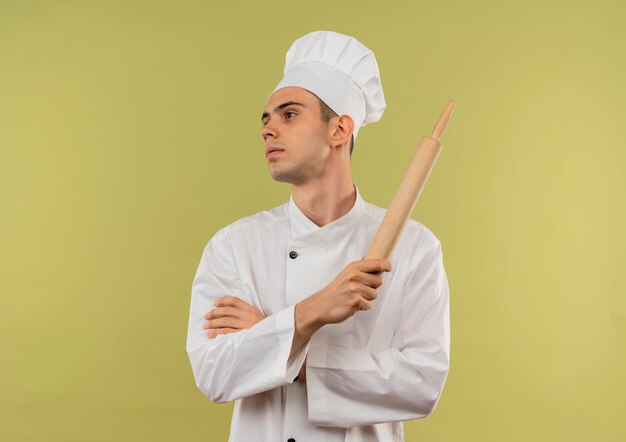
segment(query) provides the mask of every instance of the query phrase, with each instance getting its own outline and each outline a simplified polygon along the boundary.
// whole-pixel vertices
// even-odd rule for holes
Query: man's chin
[[[272,179],[278,182],[291,183],[293,182],[293,175],[286,172],[270,168],[270,175]]]

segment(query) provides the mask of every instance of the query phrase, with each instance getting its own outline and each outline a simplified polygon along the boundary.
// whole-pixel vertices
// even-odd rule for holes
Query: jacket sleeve
[[[214,307],[214,302],[219,298],[226,295],[236,296],[249,304],[253,305],[242,289],[234,261],[230,239],[228,232],[222,229],[209,241],[203,252],[192,286],[191,300],[186,347],[196,384],[201,391],[211,400],[219,403],[231,401],[275,388],[293,382],[303,363],[306,354],[303,347],[289,359],[294,333],[294,305],[290,306],[274,314],[268,316],[251,328],[234,333],[219,335],[213,339],[209,339],[203,325],[206,321],[203,316]]]
[[[434,410],[444,386],[449,367],[449,288],[443,264],[441,245],[438,239],[408,275],[402,298],[399,321],[388,325],[396,328],[390,348],[373,354],[366,350],[315,344],[309,344],[306,366],[309,420],[314,425],[347,428],[384,422],[401,421],[425,417]]]

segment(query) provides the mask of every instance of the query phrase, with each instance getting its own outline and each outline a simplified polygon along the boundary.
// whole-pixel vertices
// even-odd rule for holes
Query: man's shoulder
[[[240,234],[246,232],[252,232],[256,230],[261,232],[269,228],[273,228],[280,227],[281,223],[288,222],[288,202],[267,210],[262,210],[253,214],[240,218],[234,221],[218,230],[216,236],[221,236],[231,234]]]
[[[409,218],[406,223],[398,243],[418,245],[427,249],[440,244],[439,240],[431,230],[423,224],[415,219]],[[387,211],[387,208],[382,208],[371,203],[364,201],[365,205],[365,213],[369,222],[377,228],[382,221]]]

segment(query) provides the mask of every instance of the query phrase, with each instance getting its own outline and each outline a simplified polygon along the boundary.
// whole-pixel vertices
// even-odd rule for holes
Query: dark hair
[[[329,107],[318,97],[319,103],[320,101],[321,117],[322,121],[327,122],[333,118],[339,116]],[[351,157],[353,151],[354,143],[354,135],[351,135],[350,150],[349,152]]]

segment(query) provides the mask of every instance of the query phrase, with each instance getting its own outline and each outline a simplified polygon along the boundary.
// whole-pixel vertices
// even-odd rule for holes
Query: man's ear
[[[354,129],[354,122],[352,118],[348,115],[343,114],[335,118],[331,127],[331,147],[339,147],[343,145],[347,142],[348,146]]]

